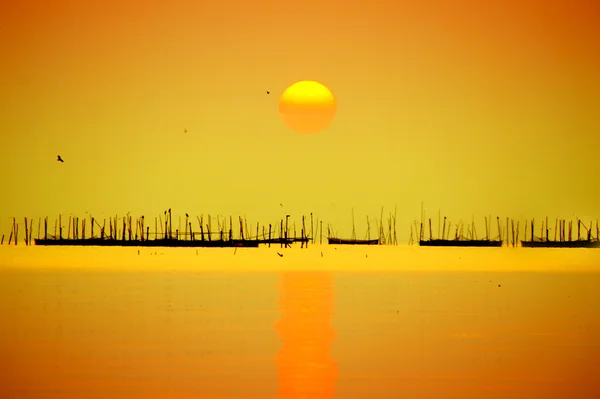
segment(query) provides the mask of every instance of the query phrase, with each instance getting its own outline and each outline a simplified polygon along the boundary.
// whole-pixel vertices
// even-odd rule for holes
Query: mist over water
[[[13,398],[278,398],[361,399],[376,398],[592,398],[600,396],[600,387],[595,381],[600,364],[600,302],[597,298],[600,287],[600,249],[470,249],[402,247],[351,248],[339,247],[232,249],[141,248],[101,248],[52,248],[0,247],[0,357],[4,363],[0,397]]]

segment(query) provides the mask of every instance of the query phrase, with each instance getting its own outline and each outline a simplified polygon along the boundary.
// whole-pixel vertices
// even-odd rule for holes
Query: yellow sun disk
[[[280,98],[279,107],[280,114],[284,122],[288,127],[297,132],[312,134],[325,129],[332,121],[337,109],[337,105],[335,99],[330,91],[323,85],[317,82],[311,81],[300,81],[287,88]]]

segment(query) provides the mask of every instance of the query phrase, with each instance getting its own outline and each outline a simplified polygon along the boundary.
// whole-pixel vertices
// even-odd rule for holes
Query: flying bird
[[[187,133],[187,129],[184,129],[184,133]]]
[[[282,256],[284,255],[278,252],[277,253],[280,257],[284,257]]]
[[[57,160],[57,161],[61,162],[65,162],[64,161],[61,157],[62,156],[58,155]]]
[[[266,91],[266,94],[270,94],[270,91]]]

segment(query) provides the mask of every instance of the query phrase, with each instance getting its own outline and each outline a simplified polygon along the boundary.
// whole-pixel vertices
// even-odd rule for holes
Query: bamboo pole
[[[59,215],[59,223],[58,221],[59,227],[59,239],[62,240],[62,220],[61,220],[62,218],[60,214]]]
[[[320,244],[322,244],[322,221],[320,221]]]
[[[24,219],[25,233],[25,237],[24,241],[26,246],[29,245],[28,238],[28,224],[26,216]]]
[[[397,233],[397,205],[395,205],[395,211],[393,217],[393,223],[394,241],[394,245],[398,246]]]
[[[166,237],[166,231],[167,230],[163,231],[163,227],[162,216],[159,212],[158,219],[158,225],[160,229],[160,237],[163,239],[167,238]],[[155,233],[155,238],[158,233],[158,230],[156,230]],[[165,213],[164,213],[165,215],[167,214]]]
[[[271,243],[272,228],[272,224],[269,224],[268,239],[268,246],[270,249]]]
[[[190,239],[188,237],[188,215],[186,212],[185,227],[185,235],[186,239]]]
[[[48,223],[47,217],[45,217],[44,220],[44,239],[47,240],[47,229],[48,225],[47,221]]]
[[[429,218],[429,230],[430,234],[429,238],[431,242],[432,239],[432,227],[431,218]]]
[[[301,237],[303,241],[301,247],[304,246],[305,232],[305,217],[303,214],[302,219],[302,237]],[[308,248],[308,241],[306,241],[306,248]]]
[[[208,223],[206,224],[207,228],[207,231],[208,241],[212,241],[210,225],[210,221],[211,219],[209,214],[208,217]]]
[[[512,246],[514,247],[516,246],[515,237],[515,230],[514,219],[511,219],[512,235]]]
[[[8,244],[9,246],[12,242],[12,238],[15,230],[15,222],[13,217],[13,222],[10,233],[9,238]]]
[[[199,223],[200,227],[201,237],[201,241],[204,241],[205,239],[204,231],[203,220],[203,216],[200,217],[202,218],[198,218]]]
[[[501,242],[502,239],[502,231],[499,217],[497,217],[497,223],[498,233],[498,237]]]
[[[32,222],[33,224],[33,218],[31,218],[29,222],[28,245],[31,245],[32,241],[32,237],[33,227]]]

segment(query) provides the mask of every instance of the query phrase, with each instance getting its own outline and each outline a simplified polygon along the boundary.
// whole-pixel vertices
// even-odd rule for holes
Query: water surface
[[[521,252],[508,249],[416,252],[414,248],[374,250],[311,247],[308,251],[272,249],[246,250],[154,251],[80,249],[72,251],[61,249],[0,247],[0,357],[4,363],[0,398],[290,398],[348,399],[377,398],[600,398],[600,385],[595,381],[600,370],[600,274],[596,273],[598,250]],[[546,260],[551,267],[544,273],[539,264]]]

